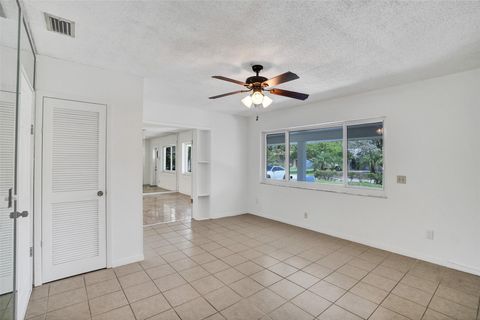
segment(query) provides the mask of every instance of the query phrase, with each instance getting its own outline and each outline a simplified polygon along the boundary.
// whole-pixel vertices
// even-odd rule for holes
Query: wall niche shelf
[[[194,182],[194,194],[196,198],[193,203],[193,208],[194,216],[203,219],[210,217],[211,171],[211,134],[210,130],[196,130],[194,138],[194,146],[196,146],[196,175],[195,173],[196,178]]]

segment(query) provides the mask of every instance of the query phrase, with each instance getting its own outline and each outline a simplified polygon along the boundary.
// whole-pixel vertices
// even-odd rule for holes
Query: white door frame
[[[43,107],[45,98],[52,98],[77,101],[87,103],[102,104],[106,106],[106,131],[106,174],[105,189],[109,190],[110,181],[109,152],[109,121],[110,105],[107,101],[100,99],[93,99],[87,96],[61,93],[43,90],[36,90],[36,109],[35,124],[34,128],[35,132],[35,154],[34,209],[35,213],[34,220],[34,286],[41,286],[44,282],[43,272],[42,245],[42,196],[43,192],[42,187],[42,171],[43,165],[42,161],[43,145]],[[112,235],[111,224],[111,213],[109,209],[110,197],[109,192],[105,192],[106,208],[106,246],[107,268],[113,266],[111,255],[112,248],[111,239]]]

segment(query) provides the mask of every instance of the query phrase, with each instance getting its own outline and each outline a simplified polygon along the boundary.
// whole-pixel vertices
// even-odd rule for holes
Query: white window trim
[[[263,184],[283,187],[294,188],[348,194],[371,197],[386,198],[386,144],[386,117],[371,118],[342,121],[291,127],[273,130],[269,130],[261,132],[261,156],[260,183]],[[308,182],[290,180],[290,174],[289,157],[290,153],[289,134],[290,131],[321,129],[341,126],[343,129],[343,179],[344,183],[342,185],[328,184],[320,184]],[[352,125],[373,123],[376,122],[383,122],[383,175],[382,188],[374,188],[348,185],[348,181],[347,132],[347,126]],[[284,165],[286,180],[275,180],[266,178],[266,140],[268,134],[285,133],[285,163]]]
[[[170,144],[172,145],[164,145],[162,148],[163,159],[162,160],[162,172],[169,174],[175,174],[176,172],[176,163],[177,149],[175,144]],[[172,149],[171,147],[175,147],[175,169],[171,169],[173,168],[173,158],[171,155],[170,160],[170,170],[167,170],[166,167],[166,149],[170,147]]]
[[[191,157],[192,155],[193,145],[192,141],[182,142],[182,174],[188,176],[192,175],[192,171],[188,171],[188,147],[190,147],[191,151]],[[191,165],[191,170],[192,168],[192,163]],[[192,161],[192,157],[191,160],[189,161]]]

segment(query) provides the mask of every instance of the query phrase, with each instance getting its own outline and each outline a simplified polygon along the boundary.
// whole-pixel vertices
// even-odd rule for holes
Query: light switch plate
[[[406,184],[406,176],[401,175],[397,175],[397,184]]]

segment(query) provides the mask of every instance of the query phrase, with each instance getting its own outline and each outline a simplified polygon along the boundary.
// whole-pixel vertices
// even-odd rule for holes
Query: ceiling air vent
[[[51,15],[47,13],[45,13],[47,28],[50,31],[58,33],[72,37],[75,37],[75,22],[62,18]]]

